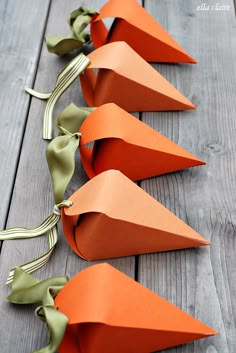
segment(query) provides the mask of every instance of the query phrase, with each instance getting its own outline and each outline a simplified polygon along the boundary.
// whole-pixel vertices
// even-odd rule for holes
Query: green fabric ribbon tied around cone
[[[56,277],[41,281],[24,272],[20,267],[15,268],[14,278],[12,284],[12,293],[7,297],[7,301],[16,304],[29,304],[40,303],[41,305],[36,309],[35,313],[40,319],[46,323],[49,333],[49,342],[47,346],[31,353],[55,353],[57,350],[63,338],[68,322],[67,316],[57,310],[54,305],[54,298],[68,281],[68,277],[65,276],[61,277]]]
[[[82,124],[89,114],[97,108],[93,107],[77,107],[74,103],[70,103],[58,117],[57,121],[57,125],[62,127],[69,131],[69,132],[73,134],[78,132]],[[60,131],[59,129],[59,133],[60,135]]]
[[[47,102],[43,118],[43,139],[50,140],[53,138],[53,110],[57,101],[63,93],[74,81],[80,74],[82,74],[90,62],[87,56],[82,53],[80,53],[68,63],[58,76],[55,88],[49,93],[42,93],[30,88],[26,88],[26,92],[35,97],[40,99],[47,100]],[[87,9],[83,7],[81,7],[71,13],[68,20],[71,30],[71,34],[66,37],[46,37],[46,43],[49,51],[57,54],[62,55],[76,48],[80,47],[84,44],[90,42],[90,34],[85,33],[84,29],[90,22],[92,17],[98,13],[94,10]]]
[[[73,11],[68,18],[68,22],[71,29],[71,33],[67,36],[63,37],[46,37],[46,44],[49,52],[56,54],[61,56],[75,49],[81,48],[85,44],[91,42],[91,38],[89,34],[84,31],[84,30],[90,22],[92,17],[98,13],[97,11],[81,7]]]
[[[46,151],[46,155],[49,167],[53,182],[53,188],[54,196],[55,200],[62,200],[64,196],[65,191],[74,172],[75,166],[74,157],[75,153],[78,148],[81,134],[77,133],[72,134],[67,130],[61,127],[59,127],[61,131],[64,135],[56,137],[48,146]]]
[[[86,118],[95,108],[85,108],[87,107],[78,108],[72,102],[61,114],[58,119],[59,136],[53,139],[48,146],[46,152],[46,156],[52,179],[55,202],[58,203],[64,199],[64,195],[68,185],[74,173],[75,167],[75,153],[78,149],[81,135],[79,131],[80,126]]]
[[[81,125],[86,118],[95,108],[89,108],[85,107],[79,108],[72,103],[62,112],[58,119],[59,136],[52,140],[48,146],[46,151],[46,155],[52,178],[55,204],[52,214],[47,218],[37,227],[32,229],[22,228],[13,228],[1,231],[0,232],[0,240],[22,239],[33,238],[47,234],[48,234],[49,249],[46,253],[35,259],[19,266],[28,273],[32,273],[45,265],[48,261],[57,243],[58,239],[57,223],[59,222],[61,216],[60,213],[60,208],[65,207],[70,207],[73,203],[68,200],[64,200],[64,194],[69,183],[74,173],[75,165],[75,153],[78,148],[81,135],[79,131]],[[11,283],[14,277],[15,267],[10,271],[6,284]]]

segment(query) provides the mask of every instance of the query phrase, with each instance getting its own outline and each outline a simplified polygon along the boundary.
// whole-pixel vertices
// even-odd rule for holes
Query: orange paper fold
[[[91,25],[91,34],[94,45],[97,48],[105,44],[117,41],[125,41],[141,56],[148,61],[178,63],[196,63],[196,60],[187,54],[183,49],[162,27],[136,0],[109,0],[101,9],[99,14],[93,17]],[[108,18],[115,18],[111,29],[108,31],[102,20],[107,19]]]
[[[187,248],[209,245],[209,242],[168,210],[120,172],[115,170],[110,170],[100,174],[89,181],[71,196],[69,199],[73,204],[71,207],[62,209],[62,223],[65,236],[69,244],[76,253],[81,257],[87,260],[94,260],[119,257],[140,254]]]
[[[85,269],[70,280],[55,298],[55,306],[68,317],[69,321],[64,338],[59,348],[59,353],[147,353],[171,347],[217,334],[218,333],[133,280],[108,264],[99,264]]]
[[[192,110],[196,107],[186,98],[159,73],[140,56],[125,42],[114,42],[97,49],[88,55],[90,63],[84,72],[80,77],[83,93],[86,101],[89,106],[99,106],[105,103],[111,102],[115,103],[127,111],[154,111],[177,110]],[[97,68],[99,73],[94,72]]]
[[[107,103],[94,110],[85,120],[79,129],[82,134],[80,142],[80,150],[82,163],[87,174],[91,178],[104,171],[111,169],[115,169],[119,170],[133,181],[139,180],[171,172],[203,164],[205,163],[189,153],[185,150],[134,117],[113,103]],[[87,143],[95,142],[92,149],[88,148]]]

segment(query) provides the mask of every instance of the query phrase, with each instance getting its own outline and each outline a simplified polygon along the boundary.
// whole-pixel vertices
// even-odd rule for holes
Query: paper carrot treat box
[[[48,146],[46,154],[53,181],[54,190],[59,188],[64,179],[64,190],[61,189],[61,194],[58,198],[62,199],[66,188],[74,172],[75,164],[75,159],[74,155],[79,149],[83,166],[90,179],[104,171],[111,169],[115,169],[119,170],[133,181],[139,180],[203,164],[205,163],[188,152],[159,133],[137,119],[113,103],[108,103],[96,108],[78,107],[71,103],[59,116],[57,123],[59,134]]]
[[[30,273],[45,265],[49,259],[57,242],[57,224],[61,217],[63,230],[68,243],[79,256],[87,260],[94,260],[165,251],[209,245],[210,243],[129,179],[117,170],[109,170],[98,175],[89,181],[73,194],[68,200],[64,200],[55,206],[52,214],[38,227],[34,229],[15,228],[0,232],[0,239],[30,238],[48,234],[49,240],[49,251],[38,258],[21,266]],[[14,273],[14,267],[8,278],[7,283],[11,283]]]
[[[72,249],[81,257],[87,260],[94,260],[139,254],[209,245],[209,242],[154,199],[143,190],[117,170],[110,170],[100,174],[88,182],[83,186],[68,199],[73,206],[61,209],[62,217],[62,223],[65,236]]]
[[[149,353],[168,348],[217,334],[214,330],[197,320],[156,294],[141,285],[108,264],[98,264],[90,267],[82,271],[70,280],[65,277],[55,277],[44,281],[40,281],[25,273],[20,268],[16,269],[15,277],[13,282],[12,293],[8,298],[9,302],[20,304],[40,303],[42,305],[36,309],[36,314],[47,323],[50,336],[49,345],[44,348],[45,352],[52,353],[59,351],[59,353],[132,353],[136,352]],[[41,349],[34,352],[41,353]]]
[[[31,89],[27,89],[27,92],[36,97],[42,99],[46,99],[47,103],[44,114],[43,139],[52,139],[53,135],[53,109],[58,99],[76,78],[80,77],[82,90],[86,103],[91,107],[100,106],[106,103],[114,103],[129,112],[156,111],[165,111],[192,110],[196,107],[185,97],[157,71],[140,56],[125,42],[114,42],[101,47],[86,56],[82,53],[77,56],[62,70],[57,79],[56,85],[52,92],[48,93],[40,93]]]
[[[196,107],[175,88],[158,72],[139,55],[125,42],[120,41],[107,44],[99,48],[92,52],[87,56],[90,62],[80,79],[83,93],[86,101],[89,106],[99,106],[105,103],[111,102],[115,103],[127,111],[157,111],[180,110],[192,110]],[[96,74],[95,69],[99,71]]]
[[[49,51],[58,55],[62,55],[67,53],[74,49],[79,48],[92,40],[95,48],[117,41],[124,41],[130,45],[135,51],[147,61],[158,62],[181,63],[196,63],[196,60],[191,57],[165,30],[136,0],[108,0],[99,11],[92,10],[81,7],[70,14],[68,21],[72,32],[66,37],[46,37],[46,43]],[[103,20],[114,18],[113,24],[109,30],[106,27]],[[91,39],[88,33],[84,29],[91,22],[90,33],[91,31]]]

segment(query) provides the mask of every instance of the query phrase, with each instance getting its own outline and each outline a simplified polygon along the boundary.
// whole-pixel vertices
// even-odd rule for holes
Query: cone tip
[[[198,244],[197,246],[207,246],[211,245],[210,241],[209,240],[205,238],[201,235],[197,233],[197,237],[195,238]]]
[[[205,336],[214,336],[219,335],[219,333],[211,328],[209,327],[208,326],[209,331],[205,333]]]
[[[207,240],[205,239],[201,241],[203,246],[210,246],[211,244],[212,243]]]
[[[197,60],[193,59],[195,58],[189,57],[189,63],[193,64],[197,64],[198,63]]]
[[[195,241],[196,242],[195,247],[207,246],[211,245],[210,241],[204,238],[204,237],[197,233],[197,235],[198,236],[194,237]]]
[[[196,110],[196,106],[190,102],[189,103],[189,110]]]
[[[196,157],[196,161],[198,166],[202,165],[206,165],[207,163],[204,161],[197,158]]]

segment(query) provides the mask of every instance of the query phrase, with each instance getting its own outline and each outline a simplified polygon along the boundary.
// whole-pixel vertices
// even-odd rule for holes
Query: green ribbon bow
[[[55,87],[51,93],[41,93],[29,88],[26,89],[26,92],[35,97],[41,99],[46,99],[47,101],[46,107],[44,112],[43,121],[43,139],[51,140],[53,136],[53,110],[55,105],[57,101],[63,93],[74,81],[79,75],[83,73],[87,66],[89,65],[90,61],[87,56],[81,53],[68,63],[58,76]]]
[[[91,42],[91,38],[89,34],[84,31],[84,30],[91,21],[91,19],[93,16],[98,14],[98,12],[94,10],[89,9],[82,7],[73,11],[70,15],[68,19],[68,23],[72,32],[68,36],[64,37],[46,37],[46,44],[49,52],[56,54],[61,56],[73,50],[81,47],[85,44]]]
[[[74,173],[75,167],[75,153],[79,145],[81,134],[79,131],[81,125],[86,118],[95,108],[83,107],[79,108],[72,103],[62,112],[58,118],[58,122],[59,136],[54,139],[47,147],[46,154],[48,164],[52,179],[54,196],[56,205],[54,207],[53,213],[37,227],[32,229],[22,228],[13,228],[6,230],[0,231],[0,240],[6,240],[28,238],[32,238],[48,234],[48,239],[49,247],[48,251],[39,257],[19,266],[28,273],[32,273],[45,265],[49,260],[58,240],[57,224],[60,219],[60,208],[65,207],[70,207],[73,203],[68,200],[64,200],[64,194],[69,183]],[[8,284],[12,282],[15,270],[15,266],[11,270],[7,279],[6,284]]]
[[[82,52],[67,64],[58,76],[55,88],[49,93],[42,93],[26,87],[26,92],[37,98],[48,100],[43,117],[43,139],[51,140],[53,136],[53,110],[57,101],[63,93],[86,68],[90,62],[88,58]],[[85,27],[90,23],[92,16],[99,14],[95,11],[82,7],[72,12],[69,17],[68,20],[71,30],[71,34],[66,37],[46,37],[46,43],[49,51],[57,54],[62,55],[76,48],[80,47],[84,44],[90,42],[90,35],[84,32]]]
[[[49,342],[47,346],[31,353],[55,353],[57,350],[63,338],[68,322],[68,318],[62,313],[57,310],[54,305],[54,299],[55,297],[68,281],[68,277],[65,276],[61,277],[56,277],[41,281],[24,272],[20,267],[16,267],[14,275],[14,279],[12,283],[12,293],[7,297],[7,301],[16,304],[28,304],[41,303],[41,306],[38,307],[35,312],[38,317],[46,323],[49,333]]]
[[[62,112],[58,119],[59,136],[53,139],[48,146],[46,152],[46,156],[52,179],[55,202],[58,203],[64,199],[64,194],[71,179],[74,173],[75,167],[75,153],[78,149],[81,135],[79,131],[81,125],[86,118],[95,108],[91,108],[83,107],[79,108],[72,103]]]
[[[46,150],[46,155],[48,164],[52,179],[54,196],[56,205],[54,207],[53,213],[40,225],[37,227],[32,229],[22,228],[13,228],[6,230],[0,232],[0,240],[6,240],[28,238],[32,238],[48,234],[48,239],[49,247],[48,251],[39,257],[19,266],[28,273],[32,273],[45,265],[49,260],[58,240],[57,224],[60,219],[60,208],[65,207],[70,207],[73,203],[68,200],[64,200],[64,194],[69,183],[74,173],[75,167],[75,153],[79,146],[81,134],[79,131],[81,125],[86,118],[95,108],[83,107],[79,108],[72,103],[58,116],[58,122],[59,136],[52,140]],[[11,270],[7,279],[6,284],[8,284],[12,282],[15,270],[15,266]]]
[[[60,208],[65,207],[70,207],[72,204],[72,202],[68,200],[64,200],[59,204],[54,206],[53,213],[39,226],[33,229],[21,228],[13,228],[6,230],[0,231],[0,240],[22,239],[29,238],[33,238],[44,235],[44,234],[48,234],[48,238],[49,248],[47,252],[39,257],[31,261],[21,265],[20,267],[28,273],[32,273],[45,265],[48,261],[55,247],[58,240],[58,236],[57,225],[61,217]],[[16,267],[11,269],[11,270],[7,279],[6,284],[10,284],[13,280],[14,274]]]

